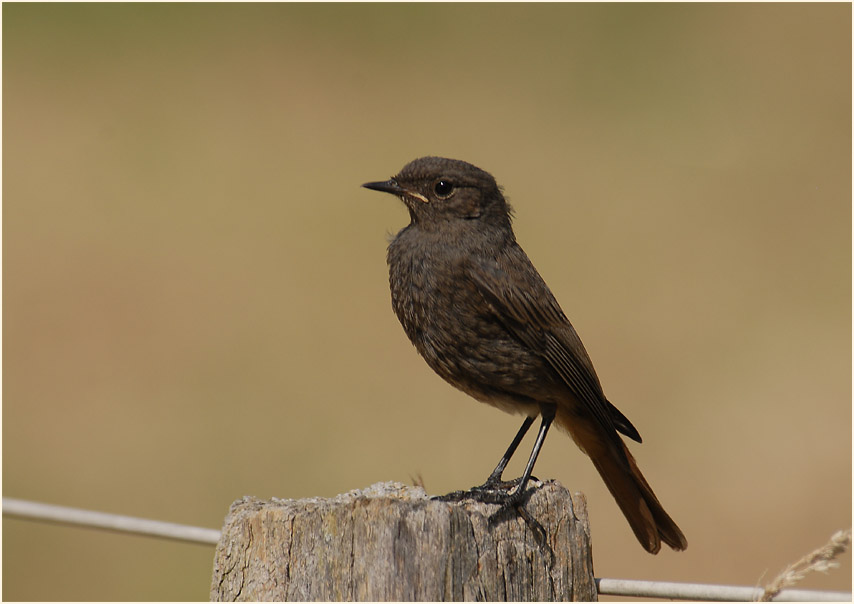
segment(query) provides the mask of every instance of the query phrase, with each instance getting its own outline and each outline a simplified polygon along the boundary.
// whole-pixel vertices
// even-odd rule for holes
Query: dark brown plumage
[[[640,442],[640,435],[628,419],[607,400],[581,340],[540,275],[516,241],[511,224],[510,209],[492,175],[466,162],[427,156],[411,162],[389,181],[368,183],[363,186],[399,196],[408,208],[412,222],[398,233],[387,250],[393,308],[411,341],[432,369],[451,384],[479,400],[509,412],[527,416],[515,440],[482,489],[497,486],[509,458],[537,414],[544,419],[534,449],[514,495],[521,495],[552,420],[557,422],[591,458],[646,551],[657,553],[661,540],[676,550],[686,549],[687,540],[661,506],[617,432]]]

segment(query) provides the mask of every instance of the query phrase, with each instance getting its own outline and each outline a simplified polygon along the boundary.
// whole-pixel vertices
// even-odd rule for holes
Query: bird
[[[687,548],[685,535],[665,511],[620,435],[641,443],[640,434],[630,421],[607,399],[585,347],[551,291],[517,241],[512,226],[512,210],[492,174],[461,160],[428,156],[411,161],[389,180],[364,183],[362,187],[398,196],[408,209],[410,221],[390,242],[387,253],[392,308],[416,350],[440,377],[475,399],[524,418],[522,426],[486,482],[466,493],[494,502],[501,498],[519,504],[552,422],[565,431],[591,459],[645,551],[658,554],[662,541],[676,551]],[[542,418],[536,441],[522,476],[513,482],[501,480],[507,464],[538,415]]]

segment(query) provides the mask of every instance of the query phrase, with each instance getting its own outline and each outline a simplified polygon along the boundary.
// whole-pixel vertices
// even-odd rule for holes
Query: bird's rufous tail
[[[649,553],[658,553],[662,541],[675,550],[684,550],[687,546],[687,540],[680,529],[665,511],[638,467],[633,457],[618,435],[608,436],[594,421],[566,415],[559,412],[556,418],[557,425],[568,431],[578,445],[588,454],[630,525],[639,542]]]

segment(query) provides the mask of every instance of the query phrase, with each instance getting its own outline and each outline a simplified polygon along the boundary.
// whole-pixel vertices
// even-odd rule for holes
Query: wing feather
[[[574,398],[581,402],[584,408],[603,428],[612,433],[617,430],[639,442],[641,437],[629,420],[606,399],[592,364],[579,336],[565,315],[551,292],[517,244],[510,253],[521,254],[523,262],[518,258],[501,263],[501,257],[496,261],[478,262],[477,266],[470,267],[469,273],[482,296],[493,308],[496,316],[510,332],[531,350],[541,351],[541,355],[560,377]],[[504,267],[527,265],[532,269],[522,274],[514,270],[512,279]]]

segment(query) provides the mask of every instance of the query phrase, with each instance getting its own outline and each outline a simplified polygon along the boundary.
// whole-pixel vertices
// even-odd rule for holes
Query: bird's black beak
[[[393,178],[387,181],[377,182],[371,182],[363,184],[362,186],[369,189],[389,193],[396,195],[403,195],[405,191]]]
[[[418,192],[406,189],[400,186],[394,178],[383,182],[372,182],[363,184],[362,186],[369,189],[390,193],[402,198],[400,199],[411,198],[416,199],[424,203],[428,203],[429,201],[425,196]]]

